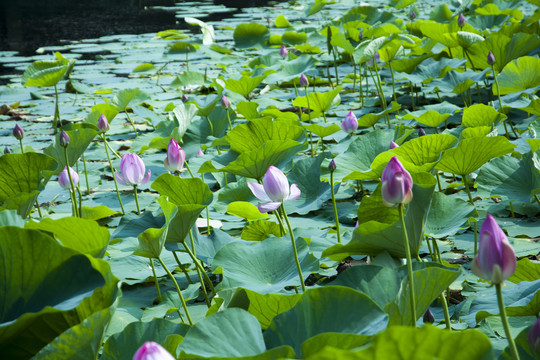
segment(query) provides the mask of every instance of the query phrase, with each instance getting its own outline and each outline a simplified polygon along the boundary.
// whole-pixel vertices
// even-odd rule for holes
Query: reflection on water
[[[38,47],[52,45],[59,45],[62,40],[76,40],[118,34],[138,34],[155,32],[166,29],[188,27],[183,21],[179,21],[175,16],[175,10],[193,9],[193,3],[204,5],[221,4],[233,8],[241,8],[267,5],[270,1],[256,0],[216,0],[196,1],[183,5],[186,1],[162,0],[0,0],[0,51],[12,50],[19,51],[21,55],[32,55]],[[232,15],[231,12],[218,12],[202,18],[206,21],[217,21]],[[197,17],[196,8],[192,16]]]

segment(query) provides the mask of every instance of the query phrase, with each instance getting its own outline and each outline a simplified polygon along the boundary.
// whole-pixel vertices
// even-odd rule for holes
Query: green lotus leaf
[[[130,88],[124,89],[119,91],[114,97],[111,103],[116,106],[120,111],[125,111],[129,106],[139,104],[149,99],[150,95],[144,92],[137,88]]]
[[[263,45],[266,43],[270,35],[267,27],[261,24],[255,23],[244,23],[237,25],[234,31],[233,36],[235,42],[235,46],[242,48],[248,48]]]
[[[337,333],[363,335],[373,335],[381,331],[387,326],[388,316],[366,295],[350,288],[339,286],[327,286],[307,290],[293,308],[274,317],[271,324],[264,334],[266,344],[270,347],[285,345],[292,346],[297,354],[301,354],[301,344],[315,335],[332,332]]]
[[[307,36],[305,32],[287,32],[282,35],[282,42],[285,44],[296,45],[305,43],[307,40]]]
[[[272,221],[257,220],[247,225],[242,231],[241,235],[241,239],[249,241],[262,241],[266,239],[269,235],[273,235],[277,237],[281,237],[287,232],[283,232],[280,225]]]
[[[523,281],[531,282],[536,280],[540,278],[540,264],[531,262],[528,258],[522,258],[517,263],[516,269],[514,273],[508,280],[509,281],[517,284]]]
[[[49,236],[36,230],[6,226],[0,229],[0,278],[4,288],[3,295],[0,299],[0,352],[9,358],[30,358],[65,331],[78,324],[96,312],[111,307],[118,292],[117,281],[111,274],[109,266],[105,261],[88,257],[73,250],[62,246]]]
[[[246,220],[251,221],[261,219],[268,219],[269,217],[267,213],[261,213],[256,206],[248,202],[242,201],[237,201],[230,203],[227,207],[227,213],[240,217]]]
[[[132,360],[133,355],[144,342],[149,341],[153,341],[163,345],[166,339],[170,334],[174,334],[184,336],[189,329],[188,325],[176,323],[165,319],[156,318],[148,322],[135,322],[127,325],[123,331],[113,335],[108,339],[103,348],[102,360]]]
[[[282,14],[281,14],[277,16],[275,20],[275,26],[278,28],[285,28],[292,27],[292,26],[285,16]]]
[[[415,328],[408,326],[392,326],[387,329],[376,336],[368,348],[364,349],[357,353],[360,359],[373,360],[382,358],[390,360],[396,360],[410,358],[452,360],[458,357],[465,357],[472,360],[480,360],[492,357],[491,343],[487,336],[477,330],[466,330],[458,332],[451,332],[430,326],[425,326],[421,328]],[[440,344],[434,347],[433,344]]]
[[[392,101],[390,106],[378,113],[370,113],[363,115],[359,120],[358,118],[358,123],[359,127],[372,127],[384,116],[390,113],[398,110],[401,109],[401,105],[398,103],[394,101]]]
[[[291,294],[287,295],[283,294],[264,294],[264,295],[254,291],[242,288],[237,288],[230,300],[226,304],[227,308],[240,308],[247,311],[256,317],[259,321],[263,330],[266,330],[270,325],[274,317],[294,307],[298,301],[303,297],[299,294]]]
[[[300,280],[292,253],[292,247],[290,238],[269,238],[261,242],[248,243],[242,242],[233,242],[220,249],[214,258],[212,265],[214,269],[222,268],[223,280],[218,286],[222,289],[241,287],[264,294],[271,293],[283,293],[286,286],[300,286]],[[313,255],[308,253],[309,249],[304,239],[298,238],[297,243],[298,256],[304,277],[308,277],[310,273],[319,270],[319,262]]]
[[[260,117],[259,115],[258,108],[259,104],[252,102],[242,101],[237,104],[236,108],[236,112],[244,117],[249,120],[254,120]],[[236,125],[235,129],[238,127]],[[230,134],[232,131],[228,133]]]
[[[28,66],[23,75],[21,81],[24,86],[46,87],[55,85],[66,76],[66,73],[71,71],[75,61],[70,62],[67,58],[63,57],[60,53],[55,52],[56,61],[36,61]]]
[[[379,37],[372,40],[362,42],[356,47],[353,53],[354,61],[359,64],[361,64],[367,61],[372,59],[382,46],[389,40],[385,37]]]
[[[170,83],[169,87],[180,88],[191,88],[189,89],[197,88],[206,83],[207,81],[205,74],[199,72],[193,71],[188,71],[180,74],[176,76],[174,80]]]
[[[415,31],[420,31],[425,36],[450,48],[460,46],[458,42],[457,37],[447,36],[451,34],[457,34],[458,31],[463,31],[481,35],[481,33],[470,25],[466,23],[461,29],[455,20],[449,23],[441,23],[431,20],[416,20],[410,27]]]
[[[459,142],[457,147],[445,151],[440,160],[435,167],[439,170],[460,175],[467,175],[477,170],[485,163],[492,159],[510,152],[515,148],[515,145],[510,143],[506,137],[496,136],[498,137],[478,137],[463,139]]]
[[[314,0],[313,4],[309,7],[307,7],[305,11],[307,17],[315,14],[322,10],[328,2],[325,0]]]
[[[324,352],[334,348],[337,348],[344,352],[353,349],[358,348],[368,343],[373,337],[366,335],[348,334],[333,332],[327,332],[321,334],[315,335],[304,342],[301,347],[303,358],[307,359],[320,358],[317,356],[324,356]],[[351,353],[346,355],[343,359],[355,359],[354,354]],[[337,359],[342,359],[339,355],[332,355],[328,358]]]
[[[429,110],[427,111],[418,111],[406,115],[402,118],[409,119],[414,119],[419,123],[428,126],[433,127],[437,127],[452,115],[447,113],[441,114],[434,110]]]
[[[529,89],[536,90],[540,85],[540,58],[529,56],[523,56],[507,64],[498,76],[499,88],[495,86],[493,89],[494,94],[504,95],[516,92],[521,92]]]
[[[286,81],[294,81],[298,87],[301,74],[305,73],[315,68],[314,64],[316,62],[313,56],[307,55],[299,55],[296,59],[292,60],[288,60],[283,66],[282,70],[271,74],[267,77],[266,81],[269,83],[282,83]]]
[[[482,104],[474,104],[464,109],[463,114],[462,125],[466,127],[493,126],[499,121],[506,119],[506,115],[500,113],[492,107]]]
[[[225,81],[226,88],[245,97],[247,100],[251,92],[260,85],[265,78],[269,75],[269,71],[263,75],[257,76],[249,76],[243,75],[239,80],[230,78]]]
[[[168,53],[173,54],[185,54],[186,52],[193,52],[200,47],[199,46],[199,45],[195,43],[186,42],[182,41],[178,41],[170,45],[167,51]],[[189,51],[188,50],[189,47]]]
[[[70,143],[67,149],[69,165],[74,168],[80,157],[86,150],[98,133],[98,130],[87,128],[77,128],[79,129],[66,130],[66,132],[70,138]],[[58,164],[58,166],[54,172],[57,176],[67,166],[64,149],[60,144],[60,134],[57,134],[55,138],[55,142],[43,150],[44,153],[55,159]]]
[[[433,80],[430,84],[441,91],[448,92],[452,92],[457,94],[461,94],[469,89],[478,82],[486,80],[487,69],[482,72],[476,72],[469,70],[464,72],[450,71],[446,74],[444,78]]]
[[[402,232],[397,209],[384,206],[382,202],[382,198],[379,185],[373,194],[368,197],[364,197],[358,210],[359,219],[359,226],[354,230],[352,240],[347,244],[337,244],[325,250],[322,255],[335,260],[341,260],[351,255],[360,254],[376,255],[383,251],[388,251],[392,256],[405,258],[405,251],[402,236]],[[429,208],[435,187],[436,181],[434,177],[426,173],[414,173],[413,178],[413,200],[407,206],[405,214],[405,221],[412,255],[417,254],[424,236],[424,228],[429,212]]]
[[[341,130],[340,126],[336,124],[331,124],[326,126],[319,124],[310,124],[306,125],[303,125],[307,130],[318,136],[322,138],[329,136]]]
[[[469,218],[475,210],[474,206],[464,200],[445,195],[439,192],[435,192],[432,201],[424,231],[426,235],[437,238],[442,238],[447,236],[456,234],[464,224],[466,224]]]
[[[314,92],[308,93],[309,101],[309,107],[308,105],[308,101],[306,97],[298,97],[291,103],[295,106],[307,108],[324,113],[325,113],[331,108],[334,103],[336,97],[338,97],[340,92],[342,89],[341,87],[337,87],[337,88],[324,93]]]
[[[85,254],[100,258],[103,257],[110,238],[109,230],[105,227],[99,226],[96,221],[72,217],[66,217],[55,220],[49,218],[41,220],[39,223],[31,221],[26,224],[25,228],[39,230],[51,233],[64,246]]]
[[[187,205],[191,204],[208,205],[212,202],[213,194],[210,190],[207,184],[198,178],[182,178],[166,173],[161,175],[152,183],[151,188],[159,192],[161,196],[167,196],[169,201],[176,205]]]
[[[151,63],[142,63],[134,68],[132,71],[133,73],[148,72],[156,70],[155,65]]]

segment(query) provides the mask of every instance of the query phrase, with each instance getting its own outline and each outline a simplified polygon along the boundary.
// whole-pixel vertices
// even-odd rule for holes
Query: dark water
[[[189,5],[182,5],[183,1],[167,0],[0,0],[0,51],[17,51],[22,55],[34,55],[36,49],[43,46],[60,45],[66,41],[100,37],[105,35],[150,33],[173,28],[179,29],[189,27],[184,22],[176,18],[173,6],[188,8]],[[239,9],[249,7],[257,7],[270,5],[279,1],[247,0],[208,0],[197,2],[203,4],[222,4],[229,8]],[[204,21],[218,21],[233,15],[238,10],[229,12],[219,12],[200,19]],[[192,17],[197,17],[197,13],[193,13]],[[170,7],[164,9],[160,7]]]

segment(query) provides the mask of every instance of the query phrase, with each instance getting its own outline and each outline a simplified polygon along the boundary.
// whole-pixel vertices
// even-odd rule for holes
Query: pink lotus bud
[[[395,155],[388,163],[382,174],[382,187],[381,192],[384,205],[390,207],[396,207],[401,204],[406,204],[410,202],[413,196],[412,191],[413,182],[410,174],[403,166]]]
[[[352,111],[350,111],[345,117],[345,118],[341,125],[342,130],[350,134],[354,133],[357,130],[358,126],[358,121],[356,117]]]
[[[175,360],[175,358],[160,345],[158,343],[151,341],[144,343],[137,351],[134,355],[133,360]]]
[[[70,138],[68,134],[63,130],[62,131],[59,138],[60,145],[65,148],[69,145],[70,141]]]
[[[258,204],[259,211],[264,213],[275,210],[280,206],[283,201],[288,200],[295,200],[299,197],[301,193],[297,185],[293,184],[289,189],[289,183],[287,178],[280,169],[274,166],[270,166],[263,178],[263,184],[261,185],[257,183],[248,183],[248,186],[254,195],[260,200],[269,202],[265,204]]]
[[[68,173],[68,169],[66,166],[63,171],[59,174],[58,181],[60,185],[63,189],[71,189],[71,185]],[[79,177],[76,171],[69,167],[69,171],[70,171],[74,186],[75,187],[77,186],[79,181]]]
[[[191,47],[190,46],[186,46],[185,50],[187,51],[185,52],[190,52],[191,51]]]
[[[125,154],[122,158],[120,166],[121,176],[115,169],[115,173],[118,181],[123,185],[137,186],[138,185],[145,184],[150,178],[151,172],[149,169],[145,177],[145,167],[144,163],[140,157],[134,153],[130,154]]]
[[[205,154],[204,153],[200,148],[196,155],[196,156],[200,156]]]
[[[540,354],[540,318],[537,318],[537,319],[529,331],[528,336],[528,341],[532,349],[536,354]]]
[[[301,86],[307,87],[309,85],[309,81],[306,75],[302,73],[300,77],[300,78],[299,82]]]
[[[415,12],[414,10],[412,11],[411,12],[409,16],[409,19],[412,20],[413,20],[417,17]]]
[[[332,159],[329,164],[328,167],[329,171],[333,172],[334,171],[336,170],[337,166],[334,159]]]
[[[184,102],[184,103],[188,101],[188,98],[186,94],[183,94],[182,97],[182,102]]]
[[[494,64],[496,60],[493,53],[490,50],[487,57],[487,62],[489,65],[493,65]]]
[[[21,140],[23,139],[24,135],[24,131],[17,123],[13,129],[13,135],[16,139]]]
[[[363,31],[360,31],[359,36],[359,41],[363,39],[364,33],[363,35]]]
[[[186,170],[183,167],[185,160],[185,156],[186,156],[184,151],[172,137],[168,145],[167,151],[167,155],[164,161],[164,165],[166,169],[172,173],[178,172],[182,172]]]
[[[230,106],[230,102],[228,98],[224,95],[222,95],[221,100],[221,105],[224,109],[228,109]]]
[[[460,13],[458,17],[458,26],[461,28],[465,25],[466,21],[466,20],[462,13]]]
[[[288,53],[287,49],[285,45],[282,45],[282,46],[280,50],[280,56],[284,59],[286,59],[288,57]]]
[[[101,133],[104,133],[108,131],[110,127],[109,124],[109,123],[105,115],[103,114],[101,114],[98,120],[97,125],[98,128]]]
[[[514,273],[517,264],[515,254],[506,236],[493,217],[489,213],[481,226],[479,241],[479,247],[478,252],[472,263],[472,271],[478,276],[495,284],[501,284]]]
[[[6,154],[11,153],[11,152],[10,148],[6,146],[4,149],[4,154]]]
[[[424,129],[420,127],[418,131],[418,135],[419,137],[427,135],[426,134],[426,133]]]
[[[388,148],[393,149],[397,147],[399,147],[399,145],[393,141],[391,141],[390,146],[390,147]]]

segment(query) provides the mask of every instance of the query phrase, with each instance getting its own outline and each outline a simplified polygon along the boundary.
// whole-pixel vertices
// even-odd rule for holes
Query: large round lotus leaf
[[[234,37],[235,45],[242,48],[255,47],[253,46],[264,44],[268,40],[269,36],[269,31],[267,27],[263,25],[256,23],[244,23],[238,25],[235,29],[233,36]]]
[[[116,281],[112,276],[109,266],[105,261],[94,259],[62,246],[49,236],[38,231],[7,226],[0,228],[0,282],[3,288],[3,295],[0,299],[0,353],[7,358],[29,358],[63,332],[97,311],[110,307],[116,297],[117,290]]]
[[[183,341],[180,345],[178,349],[182,355],[181,358],[186,358],[185,354],[196,355],[201,357],[212,358],[252,356],[265,352],[266,348],[259,322],[253,315],[244,310],[236,308],[231,308],[217,313],[206,318],[196,324],[187,332]]]
[[[235,242],[227,245],[220,249],[214,258],[213,264],[214,270],[221,266],[223,273],[223,280],[219,286],[223,289],[235,287],[240,287],[259,292],[263,294],[283,292],[285,287],[293,285],[300,286],[300,281],[293,255],[292,243],[288,237],[284,238],[269,238],[261,242],[253,243]],[[309,247],[303,239],[298,238],[296,242],[300,264],[305,279],[310,273],[319,270],[319,263],[313,255],[308,253]]]
[[[387,326],[388,320],[387,314],[366,295],[350,288],[339,286],[330,286],[308,290],[304,293],[301,300],[290,310],[276,316],[264,335],[267,346],[271,348],[282,345],[291,345],[298,355],[301,354],[301,346],[304,341],[316,335],[331,332],[364,335],[373,335],[383,330]]]
[[[498,76],[499,88],[495,86],[493,88],[493,93],[496,94],[506,95],[515,92],[521,92],[530,89],[537,89],[540,85],[540,58],[529,56],[524,56],[508,63]]]

